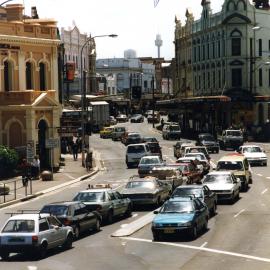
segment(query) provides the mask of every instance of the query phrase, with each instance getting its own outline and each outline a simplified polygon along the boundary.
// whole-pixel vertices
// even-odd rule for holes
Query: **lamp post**
[[[152,85],[152,124],[153,128],[155,127],[154,118],[155,114],[154,109],[155,111],[155,102],[154,87],[154,76],[153,74],[151,83]]]
[[[80,65],[81,85],[81,123],[82,135],[81,133],[82,139],[82,165],[84,168],[85,162],[85,124],[84,126],[85,115],[86,95],[86,80],[84,79],[86,76],[85,70],[84,72],[83,69],[83,51],[85,47],[89,42],[94,40],[95,38],[104,37],[109,37],[114,38],[118,36],[119,35],[113,34],[109,34],[107,35],[97,35],[92,37],[92,36],[89,37],[82,46],[80,52]]]

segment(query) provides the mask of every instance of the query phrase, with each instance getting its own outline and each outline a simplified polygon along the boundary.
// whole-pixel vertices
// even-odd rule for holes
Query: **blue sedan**
[[[153,213],[157,214],[152,223],[152,229],[153,237],[154,241],[158,241],[162,239],[162,237],[166,235],[177,234],[181,233],[186,232],[190,235],[192,239],[196,239],[200,230],[207,230],[209,216],[209,212],[207,206],[199,199],[192,196],[187,196],[185,197],[174,197],[167,201],[160,210]]]

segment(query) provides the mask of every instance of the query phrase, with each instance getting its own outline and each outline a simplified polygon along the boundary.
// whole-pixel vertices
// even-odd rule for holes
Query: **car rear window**
[[[64,205],[46,205],[41,209],[41,213],[47,213],[52,214],[56,216],[65,216],[69,214],[69,207]]]
[[[34,232],[35,226],[35,221],[33,220],[10,220],[8,222],[4,228],[2,232],[11,233],[27,233]]]
[[[125,130],[125,128],[122,128],[118,127],[120,128],[115,128],[115,132],[124,132]]]
[[[127,153],[144,153],[145,151],[145,149],[143,145],[132,145],[134,146],[129,146],[127,150]]]
[[[77,194],[73,200],[74,201],[89,202],[104,201],[105,199],[104,192],[81,192]]]
[[[219,161],[217,165],[217,170],[243,170],[243,163],[240,161]]]

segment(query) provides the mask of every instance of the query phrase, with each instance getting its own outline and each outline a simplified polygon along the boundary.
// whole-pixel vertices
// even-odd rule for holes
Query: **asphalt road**
[[[150,209],[135,210],[132,217],[125,219],[118,219],[114,224],[102,227],[102,231],[98,233],[84,236],[73,244],[74,248],[63,252],[59,249],[48,254],[47,258],[39,261],[35,261],[20,255],[12,256],[9,262],[1,262],[1,269],[43,269],[65,270],[82,269],[100,270],[107,269],[127,269],[131,270],[144,269],[150,270],[168,269],[270,269],[270,252],[269,248],[270,242],[270,218],[269,214],[270,196],[270,172],[269,167],[253,167],[253,183],[247,193],[241,193],[241,199],[232,205],[226,204],[218,205],[218,214],[209,220],[209,230],[198,237],[195,241],[191,241],[187,238],[171,239],[161,243],[152,241],[150,225],[148,225],[132,235],[124,238],[111,238],[111,234],[120,228],[126,226],[147,213]],[[137,169],[127,169],[125,162],[125,146],[118,142],[113,142],[109,139],[100,139],[97,133],[90,138],[91,146],[97,151],[104,164],[104,168],[101,172],[90,179],[35,199],[31,201],[12,206],[0,210],[0,225],[2,226],[8,216],[4,213],[24,209],[39,209],[46,203],[63,200],[71,200],[79,190],[84,189],[90,183],[109,183],[115,188],[121,189],[130,176],[137,173]],[[155,136],[160,140],[163,152],[163,157],[169,162],[175,161],[173,154],[173,147],[174,141],[163,141],[161,135],[148,124],[133,124],[125,123],[129,131],[137,131],[149,136]],[[225,153],[221,151],[220,153],[211,155],[213,161],[217,161]]]

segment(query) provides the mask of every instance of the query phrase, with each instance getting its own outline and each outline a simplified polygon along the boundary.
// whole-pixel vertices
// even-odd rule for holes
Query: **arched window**
[[[238,29],[234,29],[231,33],[230,35],[231,37],[231,52],[232,56],[240,56],[241,54],[241,38],[242,34]]]
[[[40,81],[40,90],[42,91],[46,90],[46,66],[45,64],[41,62],[39,65]]]
[[[17,147],[22,146],[23,141],[22,134],[22,129],[19,123],[17,122],[12,122],[14,123],[10,124],[9,131],[9,147],[13,148]]]
[[[229,1],[231,2],[228,2],[227,7],[227,11],[232,11],[236,10],[236,7],[234,2],[233,1]]]
[[[27,90],[34,89],[33,78],[33,65],[32,63],[28,61],[26,64],[26,88]]]
[[[237,9],[240,11],[246,10],[246,5],[244,1],[243,0],[239,0],[241,1],[238,1],[237,5]]]
[[[6,60],[5,62],[4,60],[4,90],[7,92],[12,90],[12,75],[13,77],[12,63],[10,61]]]

